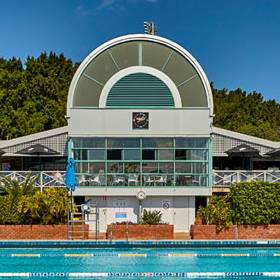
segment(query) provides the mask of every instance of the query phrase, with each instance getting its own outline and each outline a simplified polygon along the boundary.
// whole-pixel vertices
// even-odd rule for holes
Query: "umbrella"
[[[260,156],[259,152],[260,151],[255,148],[245,144],[242,144],[226,151],[224,152],[228,154],[228,156],[235,157],[258,157]]]
[[[248,168],[250,164],[249,162],[249,158],[253,158],[260,157],[259,150],[258,150],[255,148],[245,144],[242,144],[226,151],[224,152],[227,153],[229,157],[242,158],[242,168],[248,169],[246,168]]]
[[[40,144],[35,144],[23,149],[17,152],[17,154],[37,155],[55,155],[59,154],[58,152],[52,149]]]
[[[65,181],[67,189],[71,191],[74,191],[75,189],[76,180],[75,175],[75,162],[73,158],[71,158],[67,160],[66,167],[66,179]]]
[[[16,154],[29,155],[36,155],[38,156],[40,169],[41,169],[41,157],[39,156],[49,156],[56,155],[60,154],[56,151],[43,145],[38,143],[39,144],[30,145],[32,146],[23,149],[17,152],[16,153]]]

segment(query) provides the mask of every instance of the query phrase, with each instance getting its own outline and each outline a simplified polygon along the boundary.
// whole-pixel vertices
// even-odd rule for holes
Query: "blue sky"
[[[143,20],[154,20],[158,28],[158,35],[174,40],[190,52],[199,62],[210,80],[219,88],[235,89],[239,87],[247,91],[257,91],[262,93],[266,99],[275,99],[280,103],[280,0],[90,0],[2,0],[0,4],[0,57],[8,58],[19,57],[24,61],[27,56],[38,56],[42,51],[61,53],[74,61],[79,62],[84,58],[95,48],[107,40],[120,35],[143,32]]]

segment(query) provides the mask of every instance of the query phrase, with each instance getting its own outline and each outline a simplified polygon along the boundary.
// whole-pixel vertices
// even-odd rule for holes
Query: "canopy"
[[[17,152],[17,154],[37,155],[55,155],[59,154],[58,152],[52,149],[40,144],[34,144],[27,148],[25,148]]]
[[[75,190],[76,179],[75,178],[75,162],[73,158],[71,158],[67,160],[66,167],[66,179],[65,181],[67,189],[73,191]]]
[[[0,149],[0,156],[6,153],[4,152],[6,151],[4,151]]]
[[[277,148],[271,151],[266,153],[265,155],[275,158],[278,157],[276,158],[280,157],[280,148]]]
[[[241,144],[225,152],[226,154],[227,152],[228,156],[235,157],[258,157],[260,156],[259,152],[260,151],[255,148],[245,144]]]

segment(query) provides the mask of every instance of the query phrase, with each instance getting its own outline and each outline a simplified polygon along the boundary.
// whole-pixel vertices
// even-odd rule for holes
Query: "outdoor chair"
[[[134,174],[129,174],[128,179],[128,185],[131,185],[131,183],[136,186],[138,182],[138,175]]]

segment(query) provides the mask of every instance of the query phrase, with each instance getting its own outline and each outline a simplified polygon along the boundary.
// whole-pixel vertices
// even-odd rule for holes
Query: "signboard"
[[[117,218],[126,219],[127,217],[127,213],[125,212],[116,212],[115,214],[115,218]]]

